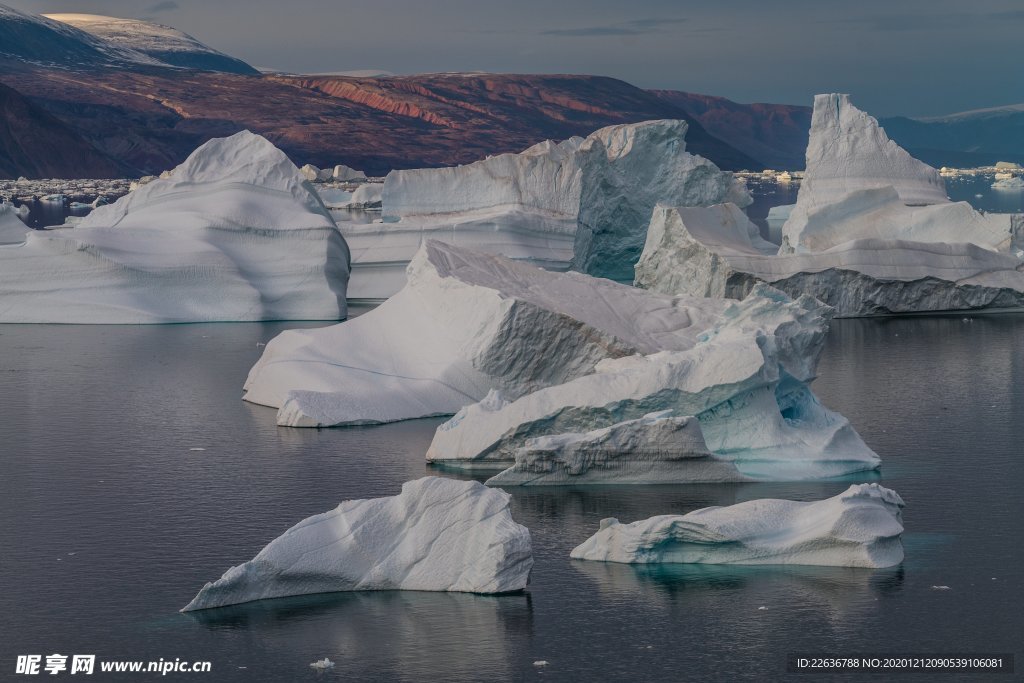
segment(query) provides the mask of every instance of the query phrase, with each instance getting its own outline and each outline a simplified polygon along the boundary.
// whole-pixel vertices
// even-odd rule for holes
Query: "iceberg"
[[[853,240],[866,238],[897,239],[922,242],[971,243],[997,251],[1008,251],[1018,239],[1024,244],[1019,218],[1006,214],[981,214],[964,202],[951,202],[946,195],[945,185],[939,171],[916,159],[888,138],[876,119],[856,108],[845,94],[825,94],[815,96],[804,179],[798,194],[797,202],[783,228],[783,244],[780,252],[818,252]]]
[[[723,479],[792,480],[824,478],[877,469],[879,461],[844,417],[825,408],[809,390],[832,310],[806,295],[795,301],[764,285],[758,285],[744,301],[730,303],[719,299],[682,299],[676,305],[720,303],[713,321],[692,326],[700,333],[675,349],[601,360],[591,373],[508,400],[496,393],[465,407],[437,429],[426,458],[437,465],[474,470],[504,470],[492,482],[524,483],[533,470],[570,484],[604,480],[603,465],[616,463],[605,453],[589,458],[589,468],[574,477],[573,453],[558,453],[559,445],[601,440],[600,430],[608,427],[613,435],[636,428],[623,424],[657,411],[671,410],[675,416],[695,416],[706,448],[714,457],[691,468],[699,482],[710,478],[703,470]],[[651,466],[651,477],[637,477],[653,483],[671,464]],[[644,458],[623,452],[620,463]],[[691,457],[702,454],[703,448],[693,447]],[[582,443],[581,456],[588,459],[586,443]],[[554,446],[554,456],[542,452]],[[650,436],[650,424],[641,427]]]
[[[245,131],[227,138],[211,140],[196,150],[166,179],[154,179],[112,204],[100,206],[73,228],[31,232],[21,246],[0,250],[0,322],[133,324],[212,321],[303,320],[335,320],[345,317],[349,258],[347,246],[325,206],[288,158],[264,138]]]
[[[228,569],[218,581],[207,583],[182,611],[192,611],[279,597],[342,591],[394,590],[445,591],[491,594],[519,591],[526,587],[533,562],[529,530],[512,520],[508,494],[472,481],[428,477],[405,483],[397,496],[344,502],[332,511],[305,519],[271,542],[250,561]]]
[[[660,206],[653,212],[644,249],[635,268],[637,285],[660,293],[743,298],[757,282],[767,283],[794,296],[807,293],[833,306],[840,317],[931,311],[1021,307],[1024,303],[1024,215],[980,213],[965,202],[948,201],[940,173],[918,161],[887,138],[875,119],[853,107],[846,95],[818,95],[815,100],[806,171],[795,206],[777,208],[775,220],[789,214],[782,228],[782,244],[774,254],[772,244],[758,238],[757,230],[737,206],[726,203],[708,208]]]
[[[996,190],[1009,191],[1019,191],[1024,190],[1024,177],[1012,177],[998,180],[992,184],[992,188]]]
[[[331,177],[337,181],[364,181],[368,178],[363,171],[354,169],[345,165],[336,165],[331,173]]]
[[[774,253],[775,246],[757,237],[757,229],[735,204],[705,208],[679,208],[659,207],[654,211],[645,249],[636,266],[636,285],[657,293],[742,299],[759,283],[766,283],[795,297],[807,293],[834,307],[839,318],[896,313],[994,308],[1024,307],[1024,270],[1019,256],[989,250],[970,243],[934,243],[892,239],[857,239],[817,253]]]
[[[773,565],[809,565],[878,568],[895,566],[904,560],[902,512],[904,502],[897,493],[876,484],[859,484],[834,497],[814,502],[798,502],[774,499],[759,499],[725,507],[708,507],[683,515],[662,515],[625,525],[613,518],[602,520],[599,531],[571,552],[573,559],[625,563],[683,563]]]
[[[686,121],[660,120],[604,128],[585,138],[574,137],[559,143],[546,140],[518,154],[500,154],[468,165],[449,168],[393,171],[386,177],[382,193],[382,224],[342,226],[353,253],[352,298],[379,301],[399,291],[404,283],[404,269],[425,240],[438,239],[460,246],[498,254],[556,271],[572,268],[586,273],[626,280],[643,244],[645,230],[656,201],[706,205],[730,200],[744,206],[751,201],[743,183],[707,160],[685,152]]]
[[[520,262],[431,240],[426,242],[409,265],[407,283],[401,292],[370,312],[332,327],[286,331],[270,342],[245,383],[246,401],[278,408],[278,425],[310,427],[365,424],[452,414],[464,406],[484,399],[493,388],[510,398],[590,374],[605,359],[691,347],[700,333],[711,327],[727,304],[719,301],[678,300],[576,273],[553,273]]]
[[[22,213],[10,203],[2,202],[0,205],[0,245],[17,244],[21,244],[26,241],[31,230],[25,223],[22,218]]]
[[[687,128],[686,121],[654,121],[603,128],[591,135],[580,149],[586,156],[582,169],[578,224],[574,246],[573,269],[599,277],[628,282],[633,278],[632,268],[641,252],[653,208],[659,203],[680,206],[705,206],[729,202],[745,207],[753,202],[744,182],[702,157],[687,152],[684,139]]]
[[[488,480],[487,486],[588,484],[683,483],[748,481],[731,462],[716,457],[708,450],[703,438],[699,421],[693,416],[671,417],[672,411],[662,411],[584,433],[571,433],[527,439],[524,446],[515,452],[515,465]]]

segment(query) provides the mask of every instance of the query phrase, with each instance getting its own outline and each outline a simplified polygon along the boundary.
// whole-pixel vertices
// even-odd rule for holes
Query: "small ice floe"
[[[312,668],[320,670],[324,670],[335,667],[335,663],[328,658],[325,657],[324,659],[320,660],[314,662],[309,665]]]
[[[945,585],[933,585],[931,588],[934,590],[948,590],[952,589],[949,586]]]
[[[266,343],[262,342],[256,342],[256,347],[262,347],[266,346]]]
[[[206,448],[202,447],[191,447],[190,449],[189,447],[189,451],[197,452],[206,450]]]
[[[758,609],[760,611],[769,609],[765,606],[759,606]]]
[[[548,665],[548,661],[544,660],[538,660],[533,662],[533,666],[538,667],[543,667]]]

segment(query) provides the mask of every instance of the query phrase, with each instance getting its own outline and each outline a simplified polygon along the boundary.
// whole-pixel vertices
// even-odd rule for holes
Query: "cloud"
[[[180,8],[179,3],[174,0],[161,0],[144,11],[155,13],[158,13],[172,11]]]
[[[547,35],[567,37],[623,36],[640,35],[661,32],[668,26],[685,23],[687,18],[642,18],[608,25],[561,29],[542,30],[541,35]]]
[[[970,28],[985,28],[1000,24],[1024,21],[1024,10],[1016,10],[990,13],[971,13],[953,12],[931,15],[909,14],[874,15],[858,18],[852,18],[826,21],[821,23],[862,25],[872,31],[901,32],[909,32],[955,30],[961,31]]]

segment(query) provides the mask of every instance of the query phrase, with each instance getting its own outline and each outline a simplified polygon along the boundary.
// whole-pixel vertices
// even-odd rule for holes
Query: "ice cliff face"
[[[682,483],[742,481],[750,480],[740,473],[732,462],[715,457],[706,447],[698,420],[693,417],[671,417],[671,409],[584,433],[569,433],[527,439],[524,446],[515,452],[515,465],[488,480],[488,486],[589,484]]]
[[[633,266],[640,255],[653,208],[659,203],[677,206],[705,206],[730,201],[744,208],[752,201],[743,183],[704,158],[686,152],[685,137],[687,126],[686,121],[651,121],[604,128],[589,136],[581,146],[581,194],[572,268],[599,277],[629,281],[633,278]]]
[[[537,437],[564,435],[572,441],[577,433],[605,428],[624,429],[623,423],[653,412],[668,410],[678,417],[694,416],[699,422],[706,450],[735,467],[734,479],[812,479],[874,469],[880,462],[843,417],[824,408],[808,388],[828,325],[831,310],[806,296],[795,301],[762,285],[743,301],[721,306],[717,319],[697,336],[696,343],[687,348],[601,361],[593,373],[507,401],[494,397],[466,407],[437,429],[426,459],[453,467],[514,470],[496,477],[495,482],[530,468]],[[600,478],[598,467],[590,476]]]
[[[981,213],[964,203],[948,202],[939,173],[914,159],[887,138],[874,119],[853,107],[846,96],[817,96],[808,154],[808,169],[795,206],[782,208],[776,215],[789,215],[782,228],[783,244],[776,255],[737,206],[728,204],[707,208],[658,207],[653,214],[643,253],[635,268],[637,285],[660,293],[741,298],[758,282],[765,282],[792,295],[810,294],[834,307],[838,316],[850,316],[1024,306],[1024,215]]]
[[[641,250],[651,211],[657,201],[688,205],[733,201],[745,207],[751,200],[742,184],[707,160],[685,152],[686,121],[662,120],[604,128],[585,138],[539,143],[519,154],[502,154],[468,165],[451,168],[393,171],[386,179],[383,190],[383,224],[343,226],[354,255],[353,298],[379,300],[397,292],[405,282],[402,270],[425,239],[432,238],[508,257],[556,271],[572,268],[586,273],[620,279],[632,278],[632,266]]]
[[[832,498],[815,502],[797,502],[773,499],[760,499],[725,507],[709,507],[683,515],[663,515],[625,525],[613,518],[603,520],[597,533],[572,551],[571,556],[576,559],[626,563],[793,564],[878,568],[896,565],[903,561],[904,553],[901,540],[903,500],[893,491],[874,484],[859,484]]]
[[[593,372],[598,362],[611,358],[693,346],[697,334],[711,326],[725,304],[714,301],[680,301],[575,273],[553,273],[504,258],[429,240],[409,265],[406,288],[376,309],[345,323],[327,328],[289,331],[274,339],[251,371],[246,386],[246,400],[279,408],[278,424],[294,426],[324,426],[383,422],[454,413],[497,388],[512,398],[544,387],[562,383]]]
[[[0,251],[0,322],[147,323],[343,318],[346,314],[345,291],[349,268],[348,249],[326,208],[284,154],[263,138],[244,131],[228,138],[212,140],[198,149],[167,178],[152,181],[110,205],[99,207],[74,228],[30,233],[23,247]]]
[[[191,611],[277,597],[341,591],[395,590],[446,591],[494,594],[525,589],[533,562],[529,530],[512,520],[508,494],[470,481],[427,477],[404,484],[398,496],[344,502],[332,511],[305,519],[271,542],[250,561],[228,569],[219,580],[207,584],[182,611]]]

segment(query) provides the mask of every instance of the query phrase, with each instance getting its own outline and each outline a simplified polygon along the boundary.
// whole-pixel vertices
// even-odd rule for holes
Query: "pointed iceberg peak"
[[[948,202],[944,183],[937,170],[916,159],[888,137],[875,118],[855,107],[847,94],[820,94],[815,97],[809,141],[806,154],[806,173],[798,197],[798,203],[818,205],[834,201],[851,192],[864,189],[893,186],[903,203],[909,205],[926,205]]]

